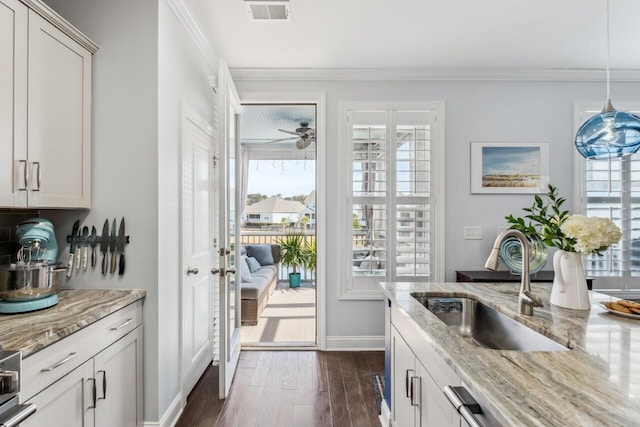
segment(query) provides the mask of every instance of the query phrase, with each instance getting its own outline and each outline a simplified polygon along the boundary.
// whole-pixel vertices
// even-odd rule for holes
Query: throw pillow
[[[240,264],[241,282],[252,282],[252,277],[251,272],[249,266],[247,262],[247,257],[242,255],[241,259]]]
[[[259,262],[261,266],[268,265],[273,265],[274,261],[272,253],[271,245],[267,244],[260,244],[258,245],[248,245],[246,248],[248,257],[253,257]]]
[[[246,258],[247,262],[246,262],[251,273],[255,272],[261,268],[261,264],[253,257],[248,257]]]

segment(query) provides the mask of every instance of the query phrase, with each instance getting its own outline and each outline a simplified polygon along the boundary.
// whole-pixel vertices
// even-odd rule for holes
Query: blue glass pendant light
[[[582,156],[588,159],[606,159],[626,156],[636,153],[640,148],[640,118],[633,114],[615,110],[612,105],[610,99],[609,45],[610,45],[609,25],[609,0],[607,0],[607,79],[607,99],[602,112],[589,119],[581,126],[576,135],[575,144],[578,151]]]

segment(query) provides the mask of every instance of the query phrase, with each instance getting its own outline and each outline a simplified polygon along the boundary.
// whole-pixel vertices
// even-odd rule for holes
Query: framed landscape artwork
[[[502,193],[519,194],[546,193],[549,180],[549,142],[471,142],[471,194],[498,194]]]

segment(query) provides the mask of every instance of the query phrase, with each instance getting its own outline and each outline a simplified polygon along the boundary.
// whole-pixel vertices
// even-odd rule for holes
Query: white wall
[[[56,224],[59,242],[64,242],[74,220],[83,217],[85,225],[95,225],[100,234],[104,219],[124,216],[131,241],[126,250],[126,275],[103,278],[98,269],[72,277],[67,285],[78,288],[142,288],[148,290],[144,306],[144,421],[158,422],[180,393],[179,360],[180,353],[179,276],[179,139],[181,108],[183,102],[200,113],[202,117],[211,118],[214,101],[208,79],[213,73],[206,65],[199,52],[165,1],[149,0],[131,2],[126,0],[48,0],[48,4],[99,45],[100,49],[94,57],[93,75],[92,166],[93,187],[92,209],[88,211],[54,211],[42,213]]]
[[[599,100],[604,104],[604,82],[542,82],[416,81],[368,82],[314,81],[237,81],[239,93],[258,92],[292,92],[325,91],[327,95],[327,165],[336,164],[341,151],[338,130],[338,103],[342,101],[358,101],[365,100],[384,101],[443,100],[445,104],[445,208],[446,212],[445,247],[445,264],[446,280],[455,281],[455,270],[481,270],[495,238],[497,226],[506,224],[503,217],[511,213],[522,214],[521,209],[530,205],[534,199],[529,195],[470,195],[470,141],[549,141],[551,145],[551,181],[568,200],[566,206],[571,209],[573,139],[574,135],[572,112],[574,101]],[[344,272],[338,271],[339,262],[335,250],[327,252],[327,337],[379,337],[383,335],[383,309],[381,301],[338,301],[338,282],[344,279]],[[335,225],[346,213],[344,186],[334,174],[326,174],[327,214],[327,248],[335,248],[341,241]],[[640,83],[614,83],[611,90],[615,101],[640,100]],[[484,239],[480,240],[463,240],[464,225],[482,226]],[[550,261],[544,269],[552,270]]]

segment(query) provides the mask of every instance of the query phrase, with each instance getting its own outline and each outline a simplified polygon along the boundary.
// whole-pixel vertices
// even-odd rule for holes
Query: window
[[[342,298],[366,298],[379,297],[378,285],[379,281],[418,281],[441,280],[443,262],[436,255],[444,252],[436,249],[443,225],[440,215],[435,215],[435,209],[445,208],[442,200],[436,205],[436,193],[441,192],[442,179],[435,179],[443,173],[444,158],[435,159],[443,154],[441,133],[436,124],[441,111],[436,108],[406,108],[390,106],[383,108],[369,108],[365,105],[350,109],[343,105],[344,144],[350,183],[345,221],[346,229],[344,245],[347,249],[345,268],[348,278],[342,293]]]
[[[585,257],[585,270],[587,275],[594,278],[594,289],[632,290],[640,288],[640,158],[638,154],[622,158],[603,160],[586,160],[576,154],[578,161],[578,193],[581,197],[576,205],[576,212],[581,210],[587,216],[605,217],[611,219],[622,230],[622,237],[619,243],[614,245],[601,256],[592,255]],[[593,109],[582,107],[578,109],[578,125],[601,111],[597,108]],[[639,114],[640,110],[637,105],[635,109],[626,107],[625,110]]]

